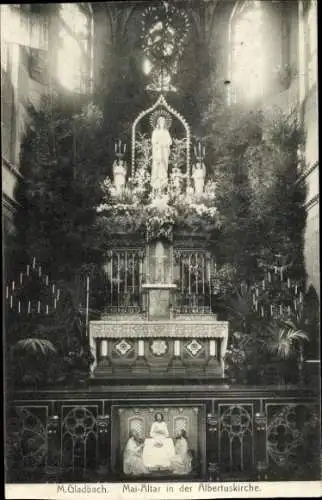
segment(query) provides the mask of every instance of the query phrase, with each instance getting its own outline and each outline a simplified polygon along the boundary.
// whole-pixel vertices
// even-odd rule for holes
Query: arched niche
[[[173,139],[178,138],[185,138],[185,173],[188,179],[190,179],[190,157],[191,133],[189,125],[182,115],[169,105],[163,95],[160,95],[155,104],[140,113],[134,121],[132,127],[132,144],[131,167],[131,175],[133,176],[135,172],[136,158],[136,146],[138,134],[139,131],[151,134],[152,136],[152,129],[149,123],[150,118],[155,111],[164,111],[171,115],[172,123],[170,132]]]

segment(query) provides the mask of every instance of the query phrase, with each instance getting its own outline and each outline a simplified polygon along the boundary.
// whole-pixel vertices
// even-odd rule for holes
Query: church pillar
[[[138,356],[132,370],[133,374],[140,375],[145,375],[149,373],[150,372],[150,368],[147,362],[145,355],[145,344],[143,339],[139,339],[138,342],[137,346],[137,350]]]
[[[217,356],[218,347],[217,342],[219,342],[215,339],[210,339],[209,342],[209,359],[207,364],[205,368],[205,372],[209,375],[218,376],[220,376],[222,368]]]
[[[178,376],[183,375],[186,373],[186,369],[182,361],[180,353],[181,349],[181,345],[180,340],[176,339],[172,342],[174,342],[174,354],[172,358],[169,363],[167,372],[168,371],[172,376]]]

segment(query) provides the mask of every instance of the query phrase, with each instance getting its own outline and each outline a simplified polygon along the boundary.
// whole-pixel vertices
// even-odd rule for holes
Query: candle
[[[21,308],[20,299],[18,302],[18,313],[22,312],[21,311]]]
[[[40,313],[40,301],[38,301],[38,303],[37,312]]]
[[[13,297],[11,294],[10,299],[10,306],[12,309],[13,303]]]
[[[9,295],[9,288],[10,287],[6,286],[6,299],[8,299]]]
[[[36,258],[34,256],[33,261],[33,269],[35,269],[36,262]]]
[[[12,285],[12,291],[14,291],[15,287],[15,283],[13,280]]]
[[[29,300],[28,302],[28,313],[30,313],[31,308],[31,304]]]
[[[29,273],[30,267],[31,266],[27,265],[27,276],[29,276]]]

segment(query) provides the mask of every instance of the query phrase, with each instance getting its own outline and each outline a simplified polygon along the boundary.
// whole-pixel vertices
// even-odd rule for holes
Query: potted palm
[[[269,352],[278,360],[284,361],[295,360],[297,366],[299,377],[299,381],[302,382],[303,365],[304,361],[303,350],[303,346],[304,342],[308,342],[309,338],[306,332],[301,327],[298,321],[294,318],[284,318],[274,321],[267,326],[267,330],[270,336],[267,347]]]

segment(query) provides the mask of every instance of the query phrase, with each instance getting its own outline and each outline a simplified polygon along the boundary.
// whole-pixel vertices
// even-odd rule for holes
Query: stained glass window
[[[151,82],[148,86],[148,89],[161,92],[166,91],[177,91],[172,82],[178,68],[178,61],[184,49],[184,43],[188,33],[188,29],[190,25],[188,18],[187,13],[168,5],[165,1],[161,6],[154,5],[147,8],[143,15],[142,32],[142,44],[145,55],[143,61],[143,72],[149,76]]]

